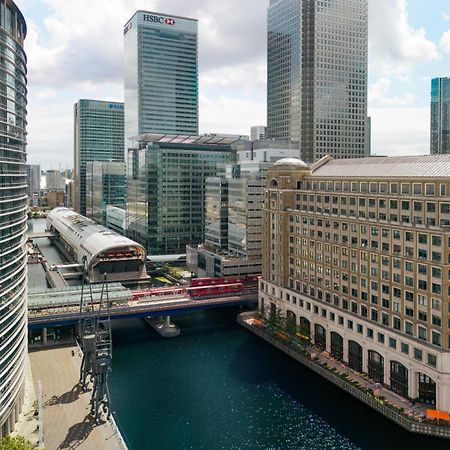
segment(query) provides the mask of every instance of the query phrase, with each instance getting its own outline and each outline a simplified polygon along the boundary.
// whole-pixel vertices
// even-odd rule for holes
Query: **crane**
[[[83,284],[81,289],[79,326],[83,356],[80,371],[80,383],[84,392],[88,391],[88,385],[92,381],[92,394],[90,402],[91,408],[90,412],[97,424],[99,424],[103,415],[109,420],[111,410],[109,389],[107,383],[112,361],[112,339],[107,276],[105,273],[100,296],[100,300],[96,309],[93,298],[91,284],[87,272],[87,265],[85,261],[84,268]]]

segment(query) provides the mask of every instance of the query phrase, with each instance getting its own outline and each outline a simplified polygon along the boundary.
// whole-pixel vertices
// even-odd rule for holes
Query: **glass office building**
[[[126,187],[125,162],[102,162],[96,161],[86,163],[86,216],[95,222],[106,226],[107,216],[107,205],[123,207],[125,206]]]
[[[140,136],[137,148],[128,150],[127,175],[127,233],[129,237],[145,246],[149,255],[186,254],[186,244],[203,242],[205,237],[205,187],[206,177],[216,177],[222,165],[236,162],[236,153],[233,144],[236,139],[207,136],[199,136],[149,135]]]
[[[81,99],[74,106],[74,150],[75,210],[82,215],[86,215],[86,163],[92,161],[124,162],[124,103]]]
[[[26,35],[26,24],[23,16],[12,0],[0,0],[0,49],[2,56],[2,63],[0,67],[0,158],[1,165],[0,180],[0,258],[1,262],[0,281],[0,437],[11,432],[19,416],[24,397],[25,360],[27,353],[27,320],[26,309],[27,287],[26,247],[27,215],[26,121],[27,93],[27,59],[23,49],[24,40]]]
[[[446,154],[450,153],[450,78],[434,78],[431,83],[431,154]]]
[[[124,45],[125,123],[125,136],[127,140],[144,133],[181,134],[192,135],[198,134],[198,49],[197,20],[145,11],[137,11],[124,28]]]
[[[367,122],[368,13],[368,0],[270,0],[268,14],[268,139],[286,140],[297,143],[302,153],[302,160],[313,162],[328,154],[336,158],[346,158],[367,156],[370,150]]]

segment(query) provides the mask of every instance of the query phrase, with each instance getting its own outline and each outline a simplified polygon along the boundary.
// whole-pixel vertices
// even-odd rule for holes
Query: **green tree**
[[[33,450],[36,448],[31,441],[25,439],[23,436],[10,436],[8,435],[0,440],[0,450]]]

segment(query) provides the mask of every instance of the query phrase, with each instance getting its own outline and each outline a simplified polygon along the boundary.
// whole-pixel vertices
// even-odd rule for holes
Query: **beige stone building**
[[[368,373],[373,380],[389,387],[401,396],[418,400],[445,411],[450,410],[450,155],[386,157],[334,160],[327,156],[309,167],[298,159],[286,158],[274,164],[268,173],[263,221],[263,271],[259,295],[260,307],[273,311],[278,310],[318,347],[349,364],[355,370]]]

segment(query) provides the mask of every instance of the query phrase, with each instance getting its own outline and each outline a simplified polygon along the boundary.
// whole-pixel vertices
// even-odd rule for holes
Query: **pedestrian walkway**
[[[426,410],[430,406],[420,405],[413,405],[411,401],[400,396],[386,387],[369,379],[365,374],[357,372],[344,363],[330,355],[328,352],[321,352],[316,347],[308,346],[305,348],[310,355],[314,354],[317,362],[326,363],[329,368],[333,368],[341,374],[347,374],[349,380],[357,382],[364,388],[373,391],[377,398],[383,398],[388,402],[398,408],[403,409],[405,414],[419,421],[426,418]]]
[[[96,426],[90,414],[89,404],[91,392],[83,393],[78,383],[79,371],[82,360],[78,347],[72,346],[38,350],[30,352],[30,359],[36,393],[38,393],[38,382],[41,381],[43,392],[44,420],[44,445],[47,450],[61,450],[68,449],[89,450],[124,450],[119,434],[115,432],[113,424],[107,422]]]

